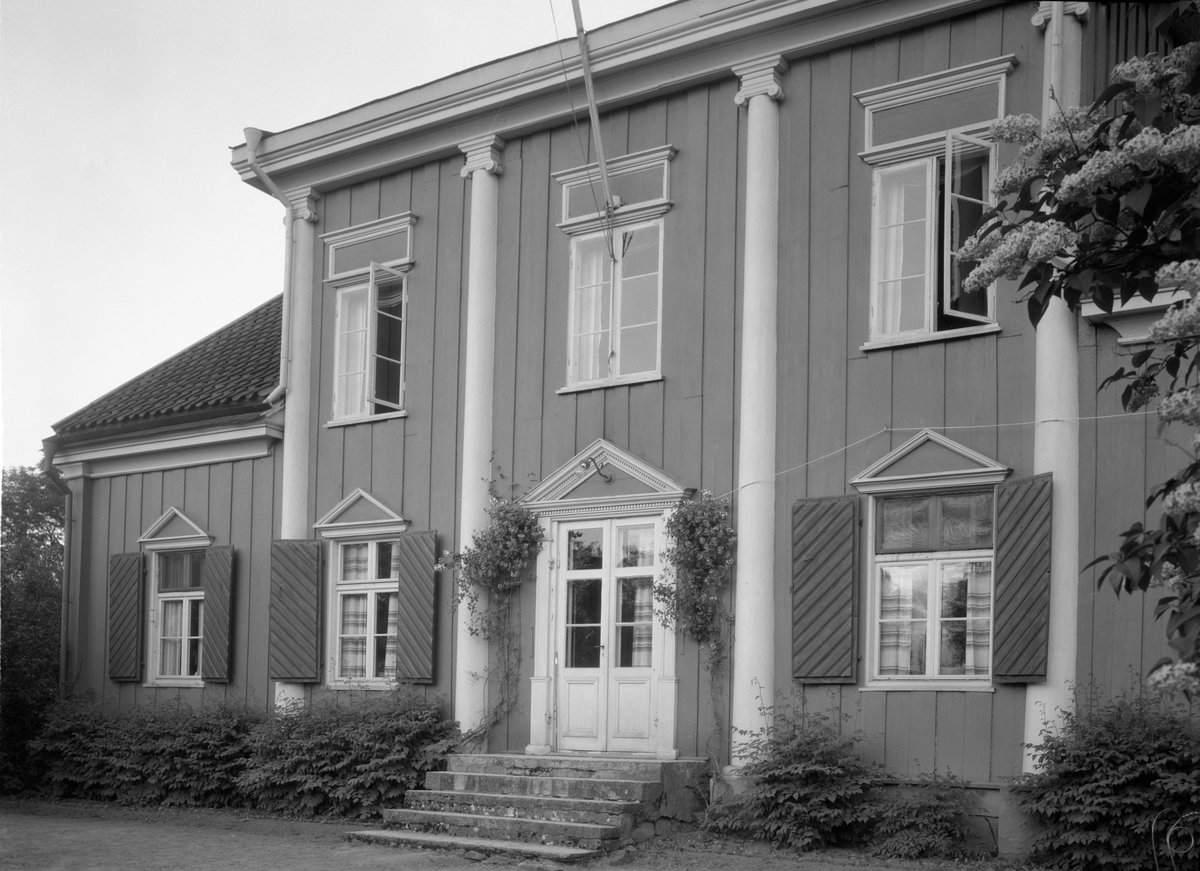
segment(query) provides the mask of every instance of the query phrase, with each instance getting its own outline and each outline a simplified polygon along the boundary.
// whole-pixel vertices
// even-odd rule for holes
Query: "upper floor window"
[[[562,186],[562,222],[558,226],[571,236],[571,259],[568,313],[568,360],[565,392],[661,378],[661,343],[664,223],[662,217],[670,208],[670,163],[676,149],[666,146],[614,159],[608,163],[609,191],[616,208],[606,214],[598,165],[591,165],[554,174]]]
[[[872,246],[870,297],[870,340],[865,348],[996,330],[994,289],[968,294],[961,289],[972,264],[960,265],[954,253],[979,226],[981,217],[990,206],[996,153],[987,131],[991,122],[1004,114],[1005,79],[1015,60],[1004,57],[856,94],[866,111],[866,150],[860,156],[873,167]]]
[[[662,269],[662,221],[578,237],[572,240],[572,281],[570,305],[570,347],[567,384],[577,385],[608,381],[635,376],[655,375],[659,372]]]
[[[407,323],[407,273],[412,265],[412,226],[416,218],[407,213],[324,235],[328,264],[328,282],[336,289],[335,342],[333,361],[333,423],[351,422],[381,415],[404,413],[405,352]]]

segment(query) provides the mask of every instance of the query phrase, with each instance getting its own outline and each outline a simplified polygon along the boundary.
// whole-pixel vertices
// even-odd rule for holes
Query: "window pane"
[[[183,637],[183,612],[184,604],[182,600],[176,599],[162,602],[162,621],[160,635],[165,638],[169,637],[174,638]]]
[[[988,491],[974,493],[950,494],[939,497],[941,508],[941,548],[983,548],[992,546],[992,493]]]
[[[916,331],[924,329],[926,322],[926,280],[924,276],[881,283],[879,294],[879,322],[877,326],[880,333],[889,335],[894,333]]]
[[[334,412],[336,417],[348,417],[365,413],[365,376],[361,373],[338,378],[337,400]]]
[[[644,577],[642,578],[625,578],[620,581],[621,586],[620,593],[619,622],[623,623],[642,622],[649,622],[653,615],[652,578]]]
[[[368,579],[368,544],[364,543],[342,545],[341,550],[342,563],[340,581],[362,581]]]
[[[932,550],[931,529],[931,497],[903,497],[878,500],[880,529],[879,546],[881,550]]]
[[[201,638],[191,638],[188,642],[189,647],[188,662],[189,663],[188,672],[188,676],[199,676],[201,663]]]
[[[340,643],[339,660],[339,678],[366,678],[366,638],[343,638]]]
[[[603,234],[576,241],[575,252],[575,264],[574,287],[579,288],[610,283],[612,262],[608,247],[607,239]]]
[[[649,525],[619,527],[617,532],[620,557],[620,567],[633,567],[652,566],[654,562],[654,525]]]
[[[374,666],[374,676],[390,679],[396,677],[396,662],[398,631],[398,594],[394,593],[376,594],[376,600]]]
[[[657,275],[659,268],[659,225],[652,225],[625,232],[623,236],[622,275],[626,278],[641,276]]]
[[[407,256],[408,250],[408,229],[403,229],[392,233],[337,248],[334,253],[335,261],[335,273],[341,273],[368,268],[371,262],[384,263],[399,260]]]
[[[624,578],[620,582],[619,622],[623,624],[618,631],[618,667],[649,667],[651,663],[653,627],[653,578]]]
[[[589,528],[570,531],[568,537],[569,544],[568,555],[568,570],[587,570],[603,568],[603,528]]]
[[[600,663],[600,628],[596,626],[569,626],[567,630],[567,668],[598,668]]]
[[[657,323],[624,329],[621,333],[621,348],[619,366],[619,375],[625,375],[646,372],[652,372],[657,369],[658,347],[658,328]]]
[[[159,589],[163,591],[191,589],[200,589],[204,559],[204,551],[192,551],[190,552],[164,553],[159,555]]]
[[[881,676],[917,676],[926,674],[926,623],[922,621],[899,621],[880,623],[880,665],[879,672]]]
[[[198,599],[191,599],[188,603],[189,620],[188,621],[188,635],[191,637],[199,637],[202,633],[202,600]]]
[[[171,639],[163,638],[161,643],[160,654],[160,674],[164,676],[182,676],[182,662],[183,640],[178,638]]]
[[[881,566],[880,620],[923,618],[927,617],[928,567],[925,563],[919,565]]]
[[[395,542],[379,542],[377,546],[377,565],[376,578],[381,579],[399,579],[399,548]]]
[[[978,676],[988,674],[990,670],[990,639],[989,620],[952,620],[942,622],[939,655],[939,674],[946,675]]]
[[[665,166],[660,164],[639,171],[614,175],[610,177],[610,190],[613,195],[619,197],[625,205],[657,199],[664,197],[664,178]]]
[[[377,356],[375,364],[375,393],[373,398],[378,401],[373,412],[377,414],[396,410],[395,407],[400,405],[402,374],[402,368],[400,362],[389,360]]]
[[[601,579],[569,580],[568,588],[567,623],[571,625],[584,624],[599,624],[601,617],[601,602],[602,584]]]
[[[621,283],[621,307],[620,322],[623,327],[658,322],[658,305],[659,278],[657,274],[631,278],[625,276]]]
[[[367,627],[367,596],[363,594],[341,596],[342,612],[339,635],[365,635]]]

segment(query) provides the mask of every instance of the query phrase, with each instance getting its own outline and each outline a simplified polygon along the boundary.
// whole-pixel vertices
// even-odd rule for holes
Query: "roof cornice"
[[[563,80],[575,85],[582,77],[577,46],[566,40],[489,63],[307,124],[268,135],[259,147],[258,162],[267,173],[289,186],[305,185],[325,189],[446,156],[461,155],[459,144],[488,133],[510,138],[565,122],[584,107],[571,105]],[[655,93],[667,93],[726,76],[733,78],[732,66],[753,57],[777,53],[789,60],[1002,2],[998,0],[757,0],[719,4],[713,0],[685,0],[589,32],[589,50],[599,108],[610,110]],[[248,164],[245,144],[234,147],[232,164],[246,182],[260,186]]]

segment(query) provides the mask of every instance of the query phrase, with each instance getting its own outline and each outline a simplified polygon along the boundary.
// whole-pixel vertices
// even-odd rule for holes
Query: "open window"
[[[367,284],[342,288],[338,290],[334,387],[334,418],[339,419],[357,418],[403,410],[405,336],[407,293],[404,273],[371,261]]]
[[[873,168],[870,301],[870,339],[863,349],[997,331],[994,288],[968,293],[962,287],[974,264],[960,264],[955,253],[980,226],[983,214],[992,206],[991,191],[996,163],[996,146],[989,138],[989,124],[1004,113],[1005,77],[1016,61],[1006,56],[856,94],[866,111],[866,150],[859,155]]]

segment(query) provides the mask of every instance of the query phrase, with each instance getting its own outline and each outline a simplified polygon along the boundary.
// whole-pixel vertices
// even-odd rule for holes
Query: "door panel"
[[[556,564],[561,567],[557,577],[558,721],[558,747],[565,750],[647,752],[653,749],[654,698],[657,685],[654,658],[658,629],[653,617],[653,585],[658,567],[660,525],[656,519],[606,520],[564,526],[556,547]]]

